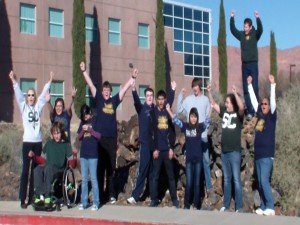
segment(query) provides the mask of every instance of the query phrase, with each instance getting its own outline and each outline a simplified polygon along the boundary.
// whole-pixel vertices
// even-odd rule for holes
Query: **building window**
[[[145,90],[150,86],[146,85],[139,85],[139,97],[142,104],[144,104],[145,100]]]
[[[52,81],[50,89],[51,99],[50,103],[54,106],[55,100],[58,98],[63,98],[64,94],[64,85],[63,81]]]
[[[174,38],[173,43],[174,51],[182,53],[184,69],[184,75],[202,78],[203,88],[207,81],[211,79],[211,45],[210,43],[211,33],[210,14],[212,12],[208,9],[191,6],[185,4],[175,3],[169,0],[164,0],[164,18],[165,26],[173,28],[173,36]]]
[[[27,92],[29,88],[34,88],[32,89],[36,90],[36,80],[32,79],[25,79],[21,78],[20,81],[20,88],[23,94],[26,95],[27,95]]]
[[[121,85],[120,84],[116,84],[115,82],[115,84],[111,83],[112,88],[111,97],[115,96],[116,94],[120,92],[121,89]],[[117,110],[121,110],[122,108],[122,103],[120,103],[117,109]]]
[[[98,34],[98,28],[96,18],[92,15],[85,15],[85,27],[86,41],[91,42],[96,42],[98,38],[97,32]]]
[[[50,37],[63,38],[64,36],[64,15],[62,10],[57,9],[49,8],[49,35]]]
[[[139,23],[138,26],[138,44],[139,48],[149,48],[149,25],[147,24]]]
[[[114,45],[121,45],[121,23],[119,19],[115,19],[109,18],[108,23],[108,40],[109,44]]]
[[[21,33],[34,34],[36,33],[36,6],[34,5],[29,4],[25,4],[21,3],[20,6],[20,31]]]

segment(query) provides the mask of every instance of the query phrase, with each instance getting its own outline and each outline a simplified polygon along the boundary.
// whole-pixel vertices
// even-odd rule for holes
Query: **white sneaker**
[[[127,202],[130,204],[136,204],[136,200],[132,197],[131,197],[127,199]]]
[[[259,208],[255,210],[255,213],[259,215],[263,215],[264,213],[264,211],[260,208]]]
[[[265,209],[263,212],[264,215],[269,216],[274,216],[275,215],[275,211],[272,209]]]
[[[224,205],[219,211],[222,212],[228,211]]]
[[[91,208],[91,211],[97,211],[98,210],[98,206],[97,205],[93,205]]]
[[[112,197],[110,199],[110,204],[115,204],[116,202],[116,198]]]
[[[85,210],[87,208],[83,206],[83,204],[80,204],[78,210]]]

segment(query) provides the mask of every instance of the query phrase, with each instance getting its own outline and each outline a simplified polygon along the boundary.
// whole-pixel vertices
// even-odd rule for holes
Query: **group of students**
[[[117,198],[114,186],[116,165],[117,131],[116,109],[131,86],[135,109],[138,115],[139,129],[140,156],[137,180],[131,196],[126,200],[131,204],[138,202],[148,179],[151,201],[150,206],[155,207],[159,204],[158,193],[158,182],[161,168],[163,164],[166,170],[171,198],[174,206],[180,208],[180,203],[177,197],[173,163],[175,139],[174,123],[178,126],[184,134],[186,139],[186,186],[183,208],[188,209],[192,208],[201,209],[200,181],[202,168],[204,169],[205,181],[207,196],[213,189],[210,173],[210,162],[207,133],[212,109],[216,111],[222,119],[221,155],[224,178],[224,203],[220,211],[228,211],[230,206],[233,178],[235,197],[235,212],[243,212],[243,198],[240,174],[241,152],[241,132],[245,111],[243,102],[236,88],[232,86],[232,93],[227,95],[224,106],[218,105],[213,99],[210,85],[207,86],[208,97],[203,94],[201,89],[202,85],[200,78],[194,78],[191,86],[194,93],[185,97],[186,90],[182,89],[178,97],[177,112],[185,114],[187,121],[181,121],[171,110],[175,95],[176,83],[171,81],[170,93],[161,90],[156,93],[156,106],[154,102],[154,91],[149,86],[145,91],[145,101],[143,105],[134,87],[139,70],[134,69],[130,78],[117,95],[111,96],[112,88],[109,82],[105,80],[100,93],[96,88],[86,70],[85,63],[81,62],[80,68],[96,103],[96,114],[92,114],[90,107],[84,104],[81,108],[81,121],[77,133],[77,137],[81,142],[80,156],[82,179],[82,192],[80,210],[84,210],[89,206],[88,197],[88,175],[90,174],[92,185],[93,201],[92,210],[97,210],[100,205],[100,195],[101,191],[99,187],[104,181],[98,180],[99,173],[106,174],[106,186],[109,202],[114,204]],[[30,88],[27,92],[27,98],[22,93],[12,71],[9,76],[13,84],[16,98],[22,114],[24,131],[22,152],[23,160],[19,197],[21,201],[21,207],[26,208],[28,203],[32,202],[35,188],[36,202],[50,203],[51,199],[50,187],[55,172],[62,170],[66,164],[66,159],[72,160],[73,156],[70,141],[70,122],[72,115],[71,107],[77,90],[72,89],[72,101],[69,108],[65,110],[63,99],[59,98],[55,101],[54,110],[49,103],[50,115],[52,124],[51,133],[53,138],[42,148],[41,121],[40,120],[42,109],[50,100],[49,90],[54,73],[50,73],[50,80],[45,86],[39,98],[37,98],[35,90]],[[275,81],[273,75],[268,76],[271,86],[270,99],[264,98],[259,109],[258,104],[258,92],[257,43],[263,31],[258,12],[255,12],[259,30],[252,29],[252,20],[245,18],[243,31],[238,31],[234,25],[235,12],[231,12],[230,28],[235,37],[241,41],[243,84],[246,105],[249,115],[258,117],[254,144],[256,168],[261,199],[261,207],[255,210],[257,214],[274,215],[274,204],[271,187],[269,182],[274,158],[276,118]],[[28,202],[26,204],[27,182],[31,170]],[[41,158],[42,149],[46,159]],[[44,165],[36,167],[39,162]]]

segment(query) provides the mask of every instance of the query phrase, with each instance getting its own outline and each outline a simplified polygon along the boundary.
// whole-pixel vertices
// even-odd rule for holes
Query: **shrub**
[[[291,86],[278,101],[277,106],[278,115],[276,133],[276,147],[272,181],[274,188],[278,190],[282,196],[282,201],[281,203],[284,209],[300,208],[300,201],[297,197],[300,187],[300,137],[300,113],[299,115],[300,103],[299,99],[300,93],[300,85],[291,85]]]

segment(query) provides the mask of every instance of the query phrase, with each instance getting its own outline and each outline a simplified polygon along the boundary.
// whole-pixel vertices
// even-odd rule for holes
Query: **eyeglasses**
[[[27,94],[28,97],[34,97],[36,95],[32,94]]]
[[[269,104],[267,103],[262,102],[261,105],[261,106],[265,105],[266,106]]]

